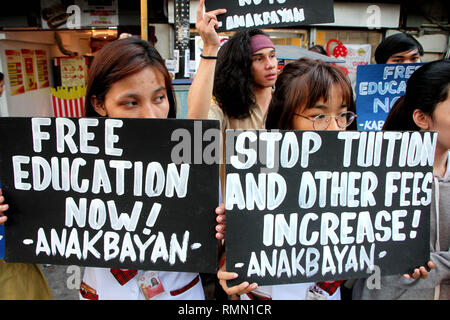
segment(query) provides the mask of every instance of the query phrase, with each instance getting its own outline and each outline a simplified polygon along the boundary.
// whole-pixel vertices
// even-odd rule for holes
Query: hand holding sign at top
[[[212,96],[214,79],[214,74],[216,66],[217,56],[220,45],[219,37],[216,31],[218,24],[217,15],[225,13],[226,9],[219,9],[207,12],[203,14],[205,0],[201,0],[197,12],[196,28],[200,35],[204,44],[203,47],[202,58],[200,61],[196,74],[189,91],[188,96],[188,118],[203,119],[208,117],[208,113]]]
[[[200,35],[202,39],[204,44],[203,51],[203,55],[208,56],[216,56],[220,45],[219,37],[216,31],[219,25],[217,15],[223,14],[227,12],[226,9],[217,9],[203,14],[205,0],[200,0],[199,7],[198,5],[197,13],[196,28]]]
[[[277,28],[281,27],[334,22],[333,0],[305,0],[301,1],[291,0],[233,0],[229,1],[215,0],[208,0],[205,8],[209,11],[219,8],[227,8],[227,13],[219,18],[219,26],[218,31],[221,32],[250,28]]]

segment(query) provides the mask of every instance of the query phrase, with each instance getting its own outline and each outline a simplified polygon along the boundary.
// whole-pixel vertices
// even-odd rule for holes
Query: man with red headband
[[[225,9],[219,9],[203,14],[204,1],[201,0],[197,14],[197,22],[196,26],[204,43],[200,64],[188,95],[188,117],[200,119],[211,118],[221,120],[222,129],[264,129],[264,118],[271,100],[272,88],[275,84],[277,77],[277,68],[278,62],[276,57],[274,45],[266,33],[258,29],[241,30],[232,37],[220,48],[220,41],[215,29],[218,23],[216,15],[226,13]],[[214,101],[211,105],[212,97]]]

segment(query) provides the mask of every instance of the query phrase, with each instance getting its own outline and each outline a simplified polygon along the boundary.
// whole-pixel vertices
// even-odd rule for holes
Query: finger
[[[224,223],[225,221],[225,215],[218,215],[216,218],[216,222],[220,224]]]
[[[217,19],[211,19],[209,22],[208,27],[210,28],[217,29],[219,27],[219,23]]]
[[[210,11],[204,14],[211,14],[215,16],[222,15],[220,14],[224,14],[228,11],[225,9],[217,9]]]
[[[248,282],[244,282],[236,286],[231,287],[227,287],[225,281],[221,280],[222,283],[221,284],[223,288],[228,295],[240,294],[244,292],[250,285]]]
[[[200,0],[199,3],[197,10],[197,20],[201,19],[203,18],[203,14],[204,4],[205,0]]]
[[[219,240],[223,240],[225,237],[226,236],[222,233],[216,233],[216,239]]]
[[[197,30],[201,26],[203,22],[204,2],[206,0],[200,0],[200,1],[199,5],[197,9],[196,26]]]
[[[238,274],[234,272],[228,272],[224,270],[224,267],[223,267],[218,271],[217,276],[219,280],[232,280],[237,278],[238,276]]]
[[[215,211],[217,215],[218,214],[225,214],[225,206],[223,203],[221,204],[217,207]]]
[[[410,279],[412,277],[408,274],[403,274],[403,277],[407,279]]]
[[[436,267],[435,263],[431,261],[428,262],[428,267],[431,269],[435,269]]]
[[[423,279],[427,279],[428,275],[428,272],[425,267],[421,266],[420,269],[420,275],[421,273],[420,277]]]
[[[216,226],[215,230],[218,232],[224,232],[225,230],[225,226],[222,224],[220,224]]]
[[[244,290],[239,293],[239,295],[240,295],[246,294],[254,290],[258,289],[258,285],[257,283],[253,283],[251,284]]]
[[[0,214],[0,225],[4,224],[7,220],[7,217],[5,216],[1,216]]]
[[[5,200],[3,196],[0,196],[0,204],[3,204],[4,200]]]
[[[413,275],[412,273],[412,278],[415,279],[416,279],[420,277],[420,273],[419,269],[416,268],[414,271]]]
[[[217,19],[216,15],[213,14],[209,12],[205,13],[203,18],[209,22],[209,20],[217,20]]]
[[[0,214],[4,214],[2,213],[6,211],[9,209],[9,205],[7,204],[3,204],[5,205],[0,205]]]

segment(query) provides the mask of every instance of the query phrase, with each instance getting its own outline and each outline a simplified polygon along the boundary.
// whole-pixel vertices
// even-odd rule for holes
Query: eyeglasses
[[[321,130],[326,130],[329,126],[332,118],[336,119],[337,125],[342,129],[346,128],[354,121],[357,116],[354,112],[348,111],[335,116],[320,114],[314,117],[308,117],[300,114],[294,113],[296,115],[312,121],[314,130],[320,131]]]

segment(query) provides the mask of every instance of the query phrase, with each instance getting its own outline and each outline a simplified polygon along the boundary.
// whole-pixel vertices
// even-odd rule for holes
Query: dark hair
[[[1,82],[4,78],[4,75],[1,71],[0,73],[0,80]]]
[[[278,78],[269,108],[266,121],[266,129],[270,129],[293,130],[293,123],[294,113],[298,111],[298,107],[302,106],[306,109],[314,107],[315,103],[323,97],[326,101],[329,99],[333,85],[337,85],[341,88],[344,102],[346,104],[349,111],[354,111],[353,92],[350,81],[339,68],[330,64],[321,61],[304,58],[297,61],[287,64]]]
[[[232,118],[244,118],[250,115],[250,109],[256,104],[256,99],[253,90],[253,74],[251,69],[252,63],[251,56],[250,41],[251,37],[259,34],[268,35],[259,29],[247,29],[238,32],[225,43],[219,51],[214,80],[213,94],[218,105],[226,115]]]
[[[162,73],[165,79],[165,85],[169,102],[169,111],[168,118],[176,118],[176,103],[171,79],[164,62],[157,50],[146,41],[131,37],[123,39],[116,40],[108,44],[101,49],[96,56],[92,64],[90,72],[85,103],[85,116],[90,117],[100,117],[90,101],[94,94],[99,100],[104,102],[107,93],[115,82],[141,71],[145,68],[150,66]]]
[[[413,50],[418,49],[420,56],[424,56],[424,51],[422,46],[413,36],[403,33],[398,33],[384,39],[378,46],[375,52],[375,59],[378,64],[385,64],[390,57],[395,54],[401,52],[409,51]]]
[[[426,64],[414,72],[408,81],[405,95],[400,98],[393,106],[388,115],[382,130],[395,131],[402,131],[407,130],[416,131],[421,130],[414,121],[413,116],[414,110],[418,109],[432,117],[437,104],[444,101],[448,98],[450,87],[450,59],[445,59]]]
[[[319,45],[315,45],[310,48],[309,47],[309,51],[311,51],[322,54],[323,55],[328,56],[328,55],[326,51],[323,46]]]

